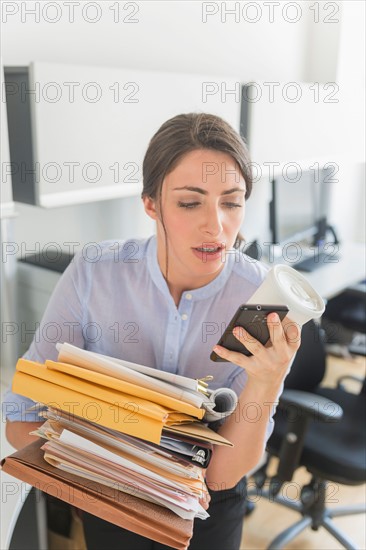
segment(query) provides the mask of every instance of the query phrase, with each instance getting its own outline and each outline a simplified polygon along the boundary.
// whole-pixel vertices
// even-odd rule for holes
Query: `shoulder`
[[[130,274],[133,278],[138,265],[140,271],[146,257],[151,237],[143,239],[109,240],[98,242],[91,242],[86,244],[81,250],[76,253],[62,277],[63,288],[70,286],[83,295],[87,294],[93,281],[107,283],[110,277],[119,276],[123,274]]]
[[[79,261],[83,260],[89,263],[117,263],[119,262],[132,263],[143,260],[147,254],[148,247],[152,237],[147,238],[118,240],[107,240],[97,243],[90,243],[84,247],[82,251],[78,253]]]
[[[133,265],[141,262],[146,258],[149,245],[152,237],[142,239],[108,240],[97,242],[91,242],[86,244],[81,250],[76,253],[69,266],[68,271],[74,275],[78,274],[87,276],[100,271],[106,271],[121,264],[128,265]]]

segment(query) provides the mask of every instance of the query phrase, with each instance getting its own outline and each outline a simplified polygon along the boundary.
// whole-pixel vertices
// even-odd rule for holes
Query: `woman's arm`
[[[228,489],[234,486],[246,473],[257,465],[263,454],[266,441],[267,428],[273,414],[273,408],[277,401],[290,363],[300,344],[300,338],[301,330],[297,325],[287,318],[280,322],[277,314],[269,314],[268,319],[272,344],[269,348],[262,345],[240,327],[239,334],[234,334],[253,353],[251,357],[219,347],[216,353],[231,362],[245,368],[248,378],[246,385],[241,393],[236,411],[229,417],[220,429],[219,433],[233,443],[234,447],[216,446],[210,464],[207,470],[206,480],[211,489],[215,490]]]
[[[39,439],[38,436],[29,435],[29,432],[33,431],[39,428],[44,422],[33,422],[11,421],[7,420],[6,425],[6,437],[9,442],[12,446],[18,450],[26,446],[31,443],[37,439]]]

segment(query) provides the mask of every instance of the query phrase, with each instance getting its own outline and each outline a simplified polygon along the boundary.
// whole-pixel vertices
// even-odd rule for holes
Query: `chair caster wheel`
[[[245,517],[247,517],[251,515],[255,509],[256,506],[255,503],[247,500],[245,504]]]

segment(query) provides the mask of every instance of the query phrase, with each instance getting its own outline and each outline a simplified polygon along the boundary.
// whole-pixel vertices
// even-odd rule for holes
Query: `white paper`
[[[123,380],[130,382],[175,398],[200,408],[206,398],[203,394],[180,387],[152,377],[132,369],[121,362],[96,353],[78,348],[68,343],[58,344],[56,346],[59,352],[58,361],[71,364]]]
[[[135,472],[161,483],[163,483],[173,488],[178,488],[182,490],[186,490],[185,486],[177,482],[173,482],[166,478],[141,466],[110,451],[91,441],[68,430],[64,429],[60,437],[59,441],[73,447],[78,448],[92,454],[99,456],[116,464],[118,464]]]
[[[84,368],[136,384],[193,405],[206,410],[204,420],[208,422],[219,420],[231,414],[236,407],[238,399],[234,391],[228,388],[222,388],[215,390],[208,390],[208,396],[189,388],[197,387],[197,381],[193,379],[125,361],[78,348],[68,343],[59,343],[55,345],[59,352],[58,361],[70,364]],[[214,410],[217,406],[216,399],[219,403],[218,411]]]

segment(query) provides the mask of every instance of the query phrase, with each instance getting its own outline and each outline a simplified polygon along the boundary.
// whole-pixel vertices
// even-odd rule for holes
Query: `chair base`
[[[326,481],[313,478],[312,482],[307,486],[303,487],[301,494],[301,501],[295,502],[281,495],[274,495],[272,491],[260,489],[248,491],[248,497],[253,496],[260,496],[300,513],[303,517],[274,538],[268,546],[268,550],[279,550],[283,548],[309,526],[315,531],[321,527],[325,528],[344,548],[351,550],[359,550],[353,541],[334,524],[332,518],[348,515],[358,514],[366,512],[366,507],[364,504],[334,509],[327,509],[325,505],[326,485]]]

